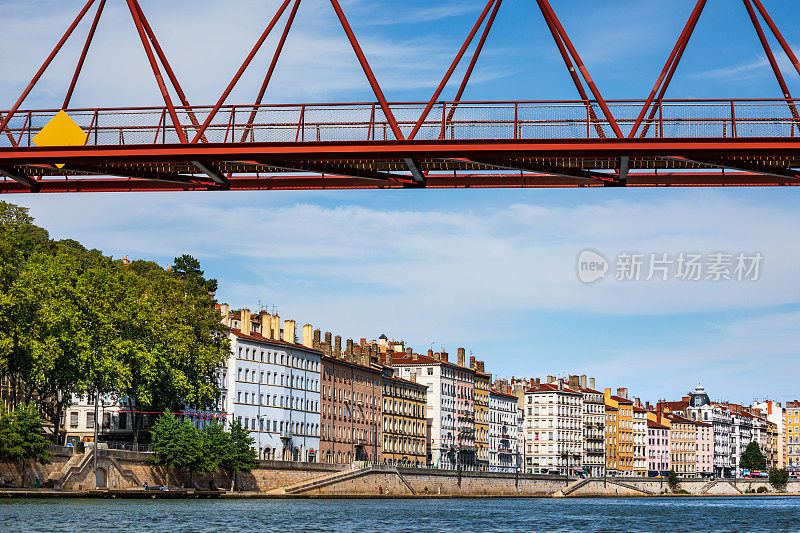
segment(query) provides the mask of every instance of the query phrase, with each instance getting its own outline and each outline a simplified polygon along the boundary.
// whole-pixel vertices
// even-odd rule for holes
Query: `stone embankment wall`
[[[616,478],[570,481],[554,476],[476,472],[405,468],[376,467],[357,471],[346,465],[317,464],[265,461],[253,473],[238,476],[237,485],[242,490],[280,495],[309,496],[372,496],[380,493],[389,495],[466,497],[597,496],[641,496],[658,495],[667,490],[667,484],[659,480],[635,478]],[[91,450],[86,453],[73,453],[72,448],[54,448],[52,461],[50,465],[28,464],[22,470],[19,465],[0,464],[0,486],[33,487],[36,478],[41,486],[70,490],[91,490],[96,488],[123,489],[141,488],[144,483],[153,486],[183,487],[189,484],[189,474],[155,466],[150,462],[151,454],[112,450],[98,452],[96,471]],[[764,487],[770,492],[775,492],[766,480],[683,480],[679,486],[691,494],[736,495]],[[222,474],[212,477],[194,476],[193,485],[197,488],[231,488],[231,480]],[[800,481],[791,480],[787,492],[800,494]]]

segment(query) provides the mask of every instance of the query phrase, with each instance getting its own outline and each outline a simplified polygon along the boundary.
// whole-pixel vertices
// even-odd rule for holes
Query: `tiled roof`
[[[634,401],[618,396],[613,395],[609,397],[618,402],[618,403],[628,405],[628,404],[632,405]]]
[[[446,365],[464,371],[475,372],[468,367],[460,366],[458,364],[448,361],[438,360],[433,357],[421,354],[417,354],[417,359],[415,360],[406,353],[400,357],[393,356],[392,366],[405,366],[428,365],[439,365],[437,364]]]
[[[648,418],[647,423],[648,428],[661,429],[669,429],[669,427],[663,424],[661,424],[655,421],[649,419]]]
[[[580,391],[569,388],[566,384],[563,388],[559,388],[558,383],[543,383],[525,389],[525,393],[552,392],[561,392],[573,394],[580,394]]]

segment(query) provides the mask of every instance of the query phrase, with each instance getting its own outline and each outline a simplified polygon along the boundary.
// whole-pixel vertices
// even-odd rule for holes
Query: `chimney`
[[[618,388],[617,391],[617,395],[623,398],[627,399],[628,395],[628,389],[626,388]]]
[[[345,358],[351,358],[353,354],[353,340],[351,339],[346,340],[346,345]]]
[[[586,388],[587,386],[587,376],[585,375],[581,375],[580,378],[580,385],[582,388]]]
[[[474,356],[471,356],[470,359],[470,363],[469,365],[470,369],[475,370],[477,370],[476,360]],[[459,350],[459,357],[461,357],[460,348]]]
[[[295,342],[295,334],[296,322],[293,320],[284,320],[283,340],[286,342],[293,343]]]
[[[250,309],[242,309],[240,314],[241,318],[240,330],[243,335],[250,335],[251,331],[251,324]]]
[[[432,349],[429,349],[427,352],[427,356],[432,358],[434,357],[434,353]]]
[[[393,356],[392,351],[388,351],[386,355],[385,361],[385,365],[389,367],[392,367],[393,361]]]
[[[589,388],[594,389],[595,389],[596,385],[595,378],[593,377],[589,379]]]
[[[353,347],[353,353],[350,359],[350,361],[355,362],[361,359],[362,352],[362,348],[360,344],[355,344]]]
[[[412,351],[411,359],[414,361],[417,361],[419,358],[419,354],[416,354],[418,353]]]
[[[547,378],[547,382],[548,384],[552,383],[556,381],[556,378],[553,376],[548,375]]]
[[[465,353],[465,348],[461,347],[457,349],[457,355],[458,365],[462,367],[466,365],[465,358],[466,360]],[[471,357],[471,361],[473,360]]]
[[[341,337],[342,336],[338,335],[334,337],[334,353],[336,357],[341,357]]]
[[[636,407],[642,408],[642,402],[640,398],[639,397],[635,397],[634,399],[634,403]]]
[[[321,342],[320,340],[321,332],[318,328],[313,331],[313,348],[321,351]]]
[[[411,355],[413,354],[413,349],[410,347],[405,349],[405,354],[410,356]]]
[[[559,390],[563,390],[564,388],[564,383],[563,379],[558,379],[558,388]]]
[[[444,362],[449,362],[448,355],[449,354],[445,351],[442,351],[441,354],[441,360]]]
[[[568,381],[569,387],[574,389],[578,389],[580,386],[580,377],[577,375],[570,375]]]
[[[230,308],[228,304],[221,304],[220,307],[221,323],[226,326],[229,326],[230,322],[229,317],[230,319]]]
[[[263,313],[261,316],[261,336],[266,339],[270,339],[270,332],[272,328],[271,316],[267,313]]]
[[[324,338],[325,340],[325,344],[330,348],[332,345],[332,334],[329,332],[325,332]]]
[[[279,315],[276,314],[271,317],[271,334],[269,338],[275,340],[280,340],[280,335],[281,321]]]
[[[399,352],[397,353],[402,353],[405,351],[404,344],[403,342],[399,342],[394,344],[394,351]]]
[[[660,400],[657,404],[657,421],[660,425],[661,422],[663,409],[663,404]]]
[[[476,362],[477,366],[477,371],[481,373],[485,373],[485,365],[484,361],[478,361]]]
[[[541,385],[541,381],[540,378],[535,378],[535,384],[536,386],[540,386]]]
[[[303,340],[302,344],[308,348],[313,348],[313,327],[310,323],[303,326]]]

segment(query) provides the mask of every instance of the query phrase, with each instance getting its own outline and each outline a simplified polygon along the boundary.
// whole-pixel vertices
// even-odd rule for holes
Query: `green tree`
[[[189,285],[195,285],[212,294],[217,292],[218,284],[216,279],[204,279],[204,272],[201,268],[200,262],[195,258],[190,255],[185,254],[175,258],[172,267],[172,272],[180,279]]]
[[[203,475],[214,472],[219,468],[216,457],[212,454],[206,432],[200,431],[188,419],[182,423],[170,412],[165,412],[156,421],[151,431],[152,445],[154,455],[153,463],[176,469],[186,469],[189,473],[189,487],[193,486],[195,474]]]
[[[776,490],[783,491],[786,489],[788,483],[789,477],[788,473],[786,469],[771,468],[769,472],[769,479],[770,483]]]
[[[758,443],[752,440],[747,446],[740,459],[740,467],[744,469],[755,470],[766,470],[766,460],[760,449]]]
[[[230,477],[234,488],[238,488],[238,472],[248,473],[259,465],[257,451],[253,448],[255,441],[248,430],[244,428],[237,419],[230,425],[230,449],[220,462],[220,466]]]
[[[208,452],[217,469],[221,467],[226,458],[232,453],[232,442],[230,434],[226,432],[222,424],[215,422],[208,425],[204,428],[205,437],[208,448]],[[214,489],[212,476],[209,488]]]
[[[30,460],[43,464],[49,464],[51,457],[49,449],[50,444],[45,437],[38,411],[33,405],[22,405],[13,413],[3,412],[0,416],[0,462],[19,464],[20,473],[24,472],[25,463]]]
[[[672,470],[670,470],[667,479],[668,484],[672,492],[677,492],[679,485],[679,479],[676,473]]]

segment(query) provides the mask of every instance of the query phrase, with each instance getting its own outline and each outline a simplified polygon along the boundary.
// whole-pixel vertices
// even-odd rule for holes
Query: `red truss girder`
[[[730,101],[730,119],[685,119],[722,124],[724,139],[669,138],[663,128],[687,126],[680,117],[663,118],[664,96],[707,1],[698,0],[658,79],[635,121],[618,122],[610,107],[621,103],[604,99],[548,0],[535,0],[585,109],[585,119],[555,120],[551,127],[585,128],[585,138],[527,139],[522,129],[538,126],[537,119],[517,118],[518,103],[514,103],[513,139],[455,139],[456,110],[471,104],[460,101],[502,5],[502,0],[489,0],[429,101],[419,106],[420,118],[400,124],[394,115],[338,0],[329,1],[375,96],[369,123],[344,124],[348,127],[368,127],[367,141],[308,142],[305,111],[315,104],[302,104],[293,143],[258,143],[257,128],[294,126],[290,124],[265,124],[257,119],[262,103],[299,10],[302,0],[284,0],[213,108],[192,107],[137,0],[125,0],[165,105],[152,144],[41,148],[19,146],[27,132],[29,144],[33,126],[30,111],[22,128],[8,126],[33,88],[96,1],[88,0],[9,112],[0,114],[0,133],[8,137],[10,148],[0,148],[0,192],[55,192],[149,190],[386,188],[425,187],[530,187],[796,185],[800,179],[800,150],[796,136],[800,131],[800,117],[758,17],[762,18],[799,74],[800,63],[760,0],[742,0],[790,111],[791,133],[789,137],[739,138],[734,101]],[[233,109],[224,143],[212,142],[211,134],[220,130],[214,119],[225,107],[225,101],[287,10],[283,30],[253,105],[244,106],[247,122],[236,125]],[[107,1],[100,0],[61,107],[68,107]],[[480,36],[453,102],[441,102],[439,98],[479,31]],[[421,127],[437,126],[441,120],[439,139],[424,141],[416,139]],[[94,110],[87,139],[94,133],[97,145],[99,114],[114,110]],[[785,117],[748,119],[751,128],[776,121],[787,125]],[[179,143],[166,142],[167,120]],[[429,118],[435,106],[441,106],[441,117]],[[195,116],[200,110],[207,115],[202,125]],[[53,161],[65,164],[63,171],[52,168]],[[335,124],[316,124],[318,137],[320,126],[335,128]],[[647,138],[650,128],[657,129],[653,139]],[[606,140],[605,125],[614,135]],[[122,145],[124,125],[118,129]],[[490,106],[509,102],[482,102]],[[376,107],[385,118],[376,119]],[[496,124],[508,128],[508,120]],[[172,92],[181,105],[173,104]]]

